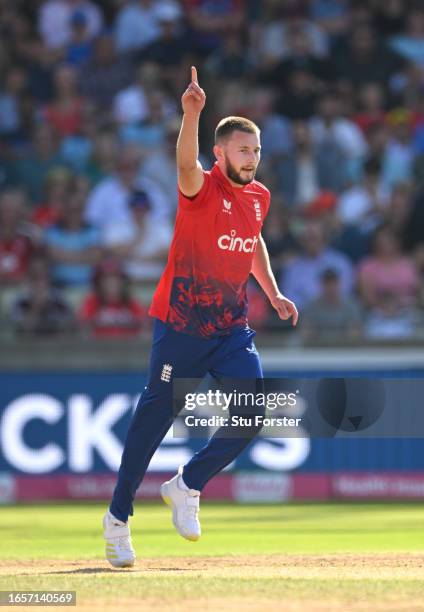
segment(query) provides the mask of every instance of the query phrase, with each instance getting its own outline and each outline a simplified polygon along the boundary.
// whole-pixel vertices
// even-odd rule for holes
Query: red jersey
[[[29,237],[23,234],[17,233],[12,238],[5,240],[0,239],[0,280],[6,282],[20,282],[26,277],[29,261],[34,251],[34,247]]]
[[[270,192],[261,183],[254,181],[240,188],[234,188],[215,163],[213,170],[204,172],[204,183],[199,193],[194,198],[187,198],[180,192],[173,240],[171,244],[167,264],[154,295],[149,314],[165,322],[175,330],[198,336],[211,337],[226,335],[235,328],[247,326],[247,306],[246,287],[263,223],[270,205]]]
[[[80,317],[83,321],[91,323],[93,332],[96,337],[130,337],[139,332],[140,332],[146,317],[146,308],[133,299],[126,302],[122,302],[102,304],[95,294],[90,294],[85,300],[81,308]]]

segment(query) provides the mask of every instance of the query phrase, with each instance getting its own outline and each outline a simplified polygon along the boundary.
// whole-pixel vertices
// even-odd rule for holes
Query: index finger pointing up
[[[194,82],[198,84],[197,70],[195,66],[192,66],[191,69],[191,78],[192,82]]]

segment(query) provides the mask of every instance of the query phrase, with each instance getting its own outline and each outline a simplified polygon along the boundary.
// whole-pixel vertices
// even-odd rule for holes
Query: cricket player
[[[135,555],[131,541],[128,517],[133,514],[133,500],[151,459],[173,422],[172,382],[174,378],[204,378],[208,373],[218,380],[227,377],[263,379],[260,359],[254,344],[255,332],[248,327],[246,287],[250,272],[254,275],[281,319],[290,319],[295,326],[299,315],[294,303],[281,294],[270,266],[267,249],[260,232],[270,204],[270,191],[254,178],[260,159],[260,129],[248,119],[240,117],[226,117],[216,126],[214,151],[216,161],[212,169],[205,172],[198,160],[198,132],[199,118],[206,101],[205,91],[199,86],[196,68],[191,67],[191,82],[182,96],[183,117],[176,149],[179,199],[174,233],[167,264],[154,295],[149,313],[155,319],[148,381],[135,412],[127,435],[116,486],[110,506],[103,519],[107,560],[115,567],[128,567],[134,565]],[[168,481],[161,486],[161,495],[172,510],[174,526],[181,536],[194,542],[202,535],[198,517],[200,494],[207,482],[237,457],[259,431],[260,427],[251,429],[251,436],[219,436],[219,429],[201,450]]]

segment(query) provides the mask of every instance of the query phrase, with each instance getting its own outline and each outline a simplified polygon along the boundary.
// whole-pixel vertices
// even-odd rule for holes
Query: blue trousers
[[[202,379],[209,373],[216,381],[234,379],[263,379],[263,374],[258,354],[253,342],[256,332],[248,328],[238,329],[229,335],[211,339],[207,339],[177,332],[159,320],[155,318],[148,381],[135,411],[127,434],[117,481],[110,507],[111,513],[120,520],[125,521],[133,514],[133,500],[154,453],[173,423],[172,378],[193,378]],[[234,429],[227,427],[225,432],[217,430],[204,447],[183,467],[183,478],[188,487],[201,491],[211,478],[234,460],[260,430],[260,426],[250,428],[241,435]],[[163,367],[166,363],[172,366],[171,380],[167,381]],[[264,414],[259,407],[255,414]]]

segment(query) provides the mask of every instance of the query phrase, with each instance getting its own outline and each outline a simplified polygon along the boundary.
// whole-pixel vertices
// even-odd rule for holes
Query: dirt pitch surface
[[[261,612],[265,610],[312,611],[336,610],[340,611],[424,611],[424,554],[350,554],[307,555],[257,555],[247,556],[139,558],[132,569],[113,569],[103,560],[85,560],[77,561],[42,559],[30,561],[0,560],[1,589],[7,589],[7,576],[15,588],[45,589],[46,579],[52,585],[47,588],[54,590],[73,588],[73,581],[83,579],[83,583],[76,582],[74,587],[77,591],[77,609],[97,611],[108,609],[120,612],[131,610],[150,611],[161,609],[186,612],[191,606],[198,610],[205,610]],[[222,589],[199,592],[199,596],[195,597],[196,585],[207,579],[218,585],[232,577],[241,586],[238,592],[237,587],[227,594]],[[413,585],[422,584],[422,589],[413,587],[409,593],[399,593],[392,587],[396,581]],[[373,592],[370,600],[369,585],[375,582],[381,586],[381,598]],[[103,582],[115,584],[115,595],[101,588]],[[261,579],[272,582],[271,594],[265,586],[261,588]],[[34,607],[19,606],[17,610],[34,610]],[[361,597],[361,580],[365,586]],[[56,611],[64,608],[48,606]],[[356,587],[351,591],[349,584]]]

